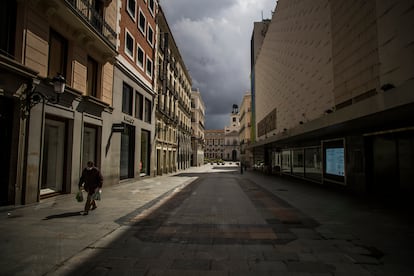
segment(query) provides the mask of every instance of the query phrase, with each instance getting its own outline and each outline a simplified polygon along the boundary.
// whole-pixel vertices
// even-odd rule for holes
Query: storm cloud
[[[276,0],[215,0],[211,1],[199,0],[162,0],[161,5],[165,13],[172,32],[193,82],[193,87],[199,88],[206,106],[206,129],[222,129],[225,125],[229,125],[229,116],[233,104],[240,105],[243,95],[250,90],[250,42],[254,21],[261,21],[263,12],[263,18],[270,18],[276,4]]]

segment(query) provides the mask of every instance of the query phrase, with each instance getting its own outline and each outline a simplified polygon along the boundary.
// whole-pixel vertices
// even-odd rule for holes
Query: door
[[[12,142],[12,138],[13,106],[13,101],[4,97],[0,97],[0,145],[2,145],[2,148],[0,156],[0,205],[8,205],[14,203],[13,196],[14,190],[12,186],[9,186],[10,178],[10,165]]]
[[[121,145],[120,168],[120,179],[134,178],[134,164],[135,142],[135,127],[130,125],[125,125],[124,133],[121,133]]]
[[[45,124],[44,143],[43,154],[42,177],[40,196],[51,193],[62,192],[64,185],[63,186],[64,177],[65,145],[65,138],[66,126],[65,122],[48,119],[46,119]]]
[[[143,176],[150,175],[150,132],[143,130],[142,129],[141,136],[141,151],[140,170],[140,175]]]

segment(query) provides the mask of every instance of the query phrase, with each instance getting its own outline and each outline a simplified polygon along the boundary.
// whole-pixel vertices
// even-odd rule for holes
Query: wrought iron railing
[[[116,47],[116,40],[117,36],[116,33],[109,24],[105,21],[103,17],[93,5],[87,0],[65,0],[79,16],[89,24],[114,50]]]

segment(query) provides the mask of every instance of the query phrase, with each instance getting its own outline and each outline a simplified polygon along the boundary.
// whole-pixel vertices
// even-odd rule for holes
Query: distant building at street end
[[[232,111],[230,115],[230,124],[227,126],[225,126],[224,133],[225,138],[224,159],[230,161],[240,161],[240,142],[239,138],[240,124],[240,116],[238,108],[238,105],[234,104],[232,108]]]
[[[414,115],[414,47],[412,29],[408,26],[414,26],[414,5],[412,1],[396,0],[387,1],[375,0],[359,1],[323,0],[305,1],[279,0],[258,54],[252,48],[252,88],[255,124],[255,142],[249,147],[253,150],[255,162],[263,162],[267,172],[276,172],[331,186],[337,185],[355,193],[375,195],[385,199],[398,199],[409,195],[410,200],[414,192]]]
[[[194,166],[200,166],[204,164],[204,160],[205,126],[205,105],[202,99],[201,93],[200,93],[199,89],[192,89],[191,96],[191,114],[192,112],[191,119],[192,129],[191,142],[192,146],[191,165]]]
[[[224,134],[224,129],[220,129],[218,130],[205,130],[205,147],[204,154],[205,160],[218,160],[216,159],[223,160],[224,158],[224,145],[225,141]]]

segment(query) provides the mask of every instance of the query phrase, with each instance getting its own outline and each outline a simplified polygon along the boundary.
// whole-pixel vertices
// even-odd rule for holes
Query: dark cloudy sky
[[[206,129],[221,129],[230,124],[229,117],[233,104],[240,105],[243,95],[250,90],[250,43],[253,27],[253,21],[262,21],[262,12],[264,19],[269,18],[276,5],[276,0],[159,0],[161,4],[178,47],[193,80],[193,87],[199,88],[206,107]]]

